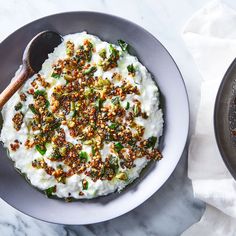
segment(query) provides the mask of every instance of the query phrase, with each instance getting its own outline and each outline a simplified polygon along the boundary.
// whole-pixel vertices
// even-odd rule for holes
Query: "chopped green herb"
[[[45,154],[47,150],[45,146],[40,145],[36,145],[35,147],[38,152],[42,155],[44,155]]]
[[[118,159],[116,156],[110,156],[109,161],[110,167],[115,171],[113,172],[117,172],[118,168],[119,168]]]
[[[120,98],[119,97],[116,97],[112,98],[111,102],[115,105],[121,104],[120,103]]]
[[[129,45],[124,41],[120,39],[120,40],[117,41],[122,50],[123,51],[127,51]]]
[[[56,192],[56,186],[53,186],[45,190],[45,195],[46,193],[47,197],[51,197],[54,192]]]
[[[59,128],[61,124],[61,123],[59,119],[56,119],[51,125],[51,129],[54,129],[52,130]]]
[[[125,108],[127,111],[130,107],[130,103],[128,101]]]
[[[90,75],[94,74],[95,71],[96,73],[97,68],[94,66],[91,67],[87,69],[88,70],[83,71],[83,75]]]
[[[115,150],[117,152],[118,152],[124,148],[124,146],[119,142],[118,142],[114,144]]]
[[[90,176],[92,179],[96,179],[98,177],[99,171],[95,168],[91,168],[90,172]]]
[[[75,117],[77,113],[77,110],[74,110],[72,114],[72,117]]]
[[[88,188],[88,181],[87,180],[83,180],[83,185],[82,183],[83,187],[83,190],[87,190]]]
[[[100,99],[100,98],[98,98],[95,103],[95,107],[99,110],[101,109],[103,102],[104,101]]]
[[[73,51],[69,48],[66,48],[66,54],[70,56],[71,55]]]
[[[75,110],[75,102],[73,101],[71,101],[70,106],[70,110],[73,111]]]
[[[99,56],[104,59],[106,58],[106,49],[104,48],[99,51]]]
[[[129,72],[131,73],[134,74],[136,70],[135,69],[133,65],[134,64],[131,64],[127,66],[128,73]]]
[[[21,102],[20,102],[16,104],[14,108],[15,108],[16,111],[20,110],[22,107],[23,106]]]
[[[135,138],[134,140],[130,139],[132,140],[128,141],[128,144],[132,146],[134,146],[136,142]]]
[[[48,100],[46,100],[46,103],[45,104],[47,109],[50,105],[50,104]]]
[[[109,141],[113,141],[114,140],[113,136],[109,133],[107,133],[105,137],[105,141],[108,142]]]
[[[35,114],[38,114],[38,112],[35,108],[33,104],[29,104],[29,106],[28,106],[31,111]]]
[[[54,73],[52,73],[51,76],[52,77],[57,79],[60,78],[60,74]]]
[[[36,90],[34,93],[34,97],[41,96],[45,96],[46,95],[46,91],[44,90]]]
[[[89,40],[87,47],[88,50],[86,55],[88,63],[89,62],[90,62],[92,57],[92,53],[93,45]]]
[[[59,153],[61,154],[56,157],[59,158],[58,156],[65,156],[67,151],[67,150],[66,146],[62,146],[64,147],[59,148]]]
[[[101,168],[100,172],[100,176],[102,176],[103,177],[105,173],[105,169],[104,164]]]
[[[91,49],[88,53],[87,57],[87,61],[90,62],[92,58],[92,51]]]
[[[83,151],[81,151],[79,155],[79,157],[81,160],[88,161],[88,156],[87,152]]]
[[[119,51],[116,49],[114,47],[111,43],[109,46],[110,54],[111,52],[111,57],[115,58],[118,57],[119,57]]]
[[[60,163],[57,167],[62,170],[63,170],[63,167]]]
[[[57,148],[58,149],[54,149],[51,155],[53,156],[51,157],[57,159],[61,158],[61,155],[59,149]]]
[[[155,145],[157,141],[157,137],[152,136],[148,138],[147,141],[146,148],[154,148]]]
[[[135,117],[138,116],[139,112],[139,109],[137,104],[135,104],[133,108],[134,115]]]
[[[115,129],[119,126],[118,125],[117,123],[111,123],[113,124],[109,125],[109,128],[114,130]]]

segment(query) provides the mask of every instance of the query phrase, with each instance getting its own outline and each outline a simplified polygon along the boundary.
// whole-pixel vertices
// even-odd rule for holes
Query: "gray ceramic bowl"
[[[57,31],[63,35],[83,31],[99,36],[103,40],[116,43],[117,39],[123,39],[131,45],[134,50],[133,52],[148,69],[153,75],[159,86],[165,101],[164,107],[165,115],[165,132],[162,152],[164,157],[159,163],[153,164],[143,172],[141,177],[125,190],[121,194],[117,193],[95,199],[66,203],[61,200],[49,199],[43,194],[27,183],[15,170],[12,162],[8,159],[6,150],[1,146],[0,151],[0,197],[14,207],[24,213],[39,219],[55,223],[70,224],[88,224],[108,220],[128,212],[142,203],[158,190],[172,173],[180,158],[186,142],[189,124],[189,112],[187,95],[181,75],[174,61],[162,44],[149,33],[138,25],[121,18],[105,14],[90,12],[70,12],[49,16],[35,21],[19,29],[2,42],[0,46],[0,56],[5,59],[0,62],[1,77],[0,84],[0,89],[3,90],[8,84],[21,63],[21,59],[24,48],[31,38],[39,32],[45,30],[52,30]]]
[[[236,179],[236,119],[236,58],[230,66],[225,74],[220,86],[218,92],[215,103],[214,120],[214,126],[216,139],[219,150],[224,161],[228,169],[234,178]]]

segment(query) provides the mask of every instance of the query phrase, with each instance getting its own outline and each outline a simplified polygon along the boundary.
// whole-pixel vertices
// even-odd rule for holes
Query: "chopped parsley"
[[[99,51],[99,56],[103,59],[107,58],[106,57],[106,49],[104,48]]]
[[[139,114],[139,109],[137,104],[135,104],[133,108],[134,115],[136,118]]]
[[[56,186],[53,186],[45,190],[45,195],[46,193],[47,197],[51,197],[52,196],[55,191],[56,193]]]
[[[121,150],[125,147],[119,142],[118,142],[114,144],[114,148],[116,152],[122,151]]]
[[[52,72],[51,77],[58,79],[60,78],[60,74],[54,73],[53,74]]]
[[[20,110],[22,107],[23,106],[21,102],[20,102],[16,104],[14,108],[15,108],[16,111]]]
[[[120,103],[120,98],[119,97],[116,97],[112,98],[111,102],[115,105],[119,105]]]
[[[36,150],[42,155],[44,155],[45,154],[47,150],[45,146],[39,145],[35,145]]]
[[[79,158],[83,161],[87,162],[88,160],[88,156],[87,152],[83,151],[81,151],[79,155]]]
[[[118,125],[117,123],[111,123],[113,124],[109,125],[109,128],[114,130],[115,129],[119,126]]]
[[[33,104],[29,104],[28,108],[29,106],[29,109],[33,112],[31,113],[38,114],[38,112],[35,108]]]
[[[111,43],[109,46],[110,53],[111,53],[110,57],[112,57],[109,59],[115,58],[119,58],[119,51],[116,49],[115,48]]]
[[[118,158],[117,157],[112,155],[111,157],[110,155],[109,163],[110,167],[115,171],[113,172],[117,172],[118,168],[119,170]]]
[[[36,90],[34,93],[34,97],[41,96],[45,96],[46,95],[46,91],[44,90]]]
[[[128,101],[125,108],[127,111],[130,107],[130,103]]]
[[[83,75],[92,75],[96,72],[97,68],[94,66],[93,66],[89,68],[84,71],[83,70]]]
[[[60,120],[59,119],[55,119],[54,122],[53,121],[50,125],[51,129],[54,129],[52,130],[59,128],[61,124]]]
[[[133,65],[134,64],[131,64],[127,66],[127,69],[129,73],[134,74],[135,74],[136,71]]]
[[[154,148],[157,141],[157,137],[152,136],[148,138],[147,141],[146,148]]]
[[[45,103],[46,108],[48,108],[50,105],[50,103],[47,99]]]
[[[120,39],[120,40],[117,41],[122,50],[123,51],[127,51],[129,45],[124,41]]]

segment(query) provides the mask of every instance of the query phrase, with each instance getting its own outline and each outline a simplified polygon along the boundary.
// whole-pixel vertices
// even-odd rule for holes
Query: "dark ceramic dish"
[[[123,214],[133,209],[142,203],[158,190],[165,182],[171,174],[179,161],[185,145],[188,133],[189,121],[189,111],[187,95],[181,75],[173,59],[161,43],[145,30],[139,26],[131,22],[121,18],[105,14],[92,12],[70,12],[50,16],[37,20],[21,28],[12,34],[0,44],[0,56],[5,59],[0,62],[1,77],[0,84],[0,90],[2,91],[10,81],[16,71],[21,63],[22,54],[27,43],[38,33],[45,30],[51,30],[56,31],[63,35],[84,31],[99,36],[101,39],[112,43],[116,43],[118,39],[123,39],[135,49],[135,54],[151,73],[154,77],[164,97],[165,103],[165,134],[162,151],[164,158],[157,164],[152,165],[137,181],[122,192],[90,200],[77,201],[69,203],[56,199],[49,199],[43,194],[29,184],[15,171],[13,163],[9,159],[5,150],[1,144],[0,149],[0,197],[14,207],[22,212],[39,219],[55,223],[68,224],[89,224],[108,220]]]
[[[214,116],[214,124],[216,140],[218,145],[219,150],[224,161],[232,176],[236,179],[236,58],[230,66],[227,71],[222,81],[216,98]]]

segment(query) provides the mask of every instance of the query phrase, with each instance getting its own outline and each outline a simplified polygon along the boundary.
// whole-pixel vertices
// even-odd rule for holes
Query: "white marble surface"
[[[192,59],[187,50],[181,37],[181,29],[188,18],[197,10],[210,0],[128,0],[69,0],[65,1],[61,0],[8,0],[0,0],[0,42],[18,28],[31,21],[50,14],[67,11],[84,10],[104,12],[120,16],[135,22],[147,29],[163,43],[172,55],[177,63],[181,71],[185,81],[189,95],[191,110],[191,121],[190,136],[194,127],[196,114],[199,102],[200,92],[199,82],[201,77],[194,64]],[[176,169],[172,175],[162,188],[147,201],[133,211],[113,220],[106,222],[93,225],[83,226],[69,226],[55,225],[39,221],[24,215],[15,210],[0,199],[0,235],[32,235],[36,236],[49,235],[57,236],[66,235],[84,235],[88,236],[101,235],[123,236],[127,235],[136,236],[141,236],[145,235],[150,236],[172,236],[179,235],[194,222],[198,221],[202,214],[205,206],[199,201],[193,197],[191,184],[187,176],[187,152],[185,151]],[[236,8],[236,4],[235,0],[224,0],[231,6]]]

